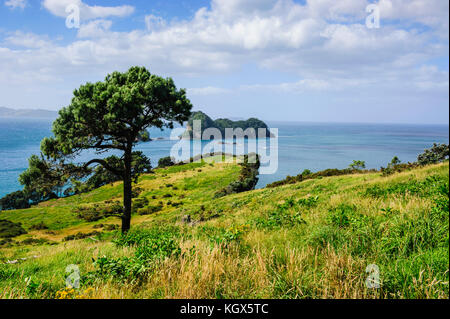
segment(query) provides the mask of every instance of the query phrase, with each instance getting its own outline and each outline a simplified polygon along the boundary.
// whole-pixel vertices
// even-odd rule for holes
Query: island
[[[242,128],[244,131],[249,128],[253,128],[258,134],[258,129],[262,128],[266,129],[266,133],[264,137],[269,138],[275,137],[270,131],[266,123],[256,118],[251,118],[247,120],[231,121],[233,120],[221,118],[214,120],[202,111],[198,111],[192,113],[187,123],[187,128],[185,132],[180,137],[184,139],[195,138],[201,138],[198,133],[194,135],[193,128],[193,124],[195,120],[201,121],[201,135],[207,128],[214,128],[218,129],[221,133],[223,138],[225,137],[225,128],[231,128],[233,129]],[[259,138],[263,138],[260,135]]]

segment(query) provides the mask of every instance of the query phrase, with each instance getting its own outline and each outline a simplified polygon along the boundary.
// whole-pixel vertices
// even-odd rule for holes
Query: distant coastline
[[[58,112],[56,111],[47,110],[43,109],[16,109],[5,107],[0,107],[0,118],[23,118],[46,119],[56,119],[58,115]]]

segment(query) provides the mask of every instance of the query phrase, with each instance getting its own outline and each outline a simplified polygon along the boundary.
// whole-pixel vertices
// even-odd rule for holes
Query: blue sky
[[[448,49],[449,21],[447,0],[319,0],[311,1],[273,0],[135,0],[0,0],[0,106],[19,108],[37,108],[58,109],[69,104],[73,89],[86,82],[102,80],[108,73],[117,70],[124,71],[134,65],[144,65],[155,74],[173,77],[178,86],[186,88],[196,110],[202,110],[214,117],[257,117],[266,120],[342,122],[448,123],[449,83],[449,62]],[[380,14],[380,28],[368,28],[366,24],[366,8],[371,3],[376,4]],[[80,11],[80,28],[66,27],[66,6],[75,4]]]

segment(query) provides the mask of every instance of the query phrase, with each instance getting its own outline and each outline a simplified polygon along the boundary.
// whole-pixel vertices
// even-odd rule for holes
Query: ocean
[[[449,125],[378,124],[309,123],[277,122],[267,122],[270,128],[278,128],[278,168],[274,174],[261,175],[257,187],[261,188],[270,183],[284,178],[288,175],[296,175],[307,169],[314,171],[330,168],[345,168],[354,160],[362,160],[366,162],[367,168],[379,168],[386,165],[394,156],[398,156],[402,162],[415,161],[418,155],[425,149],[431,147],[433,143],[449,143]],[[26,119],[0,118],[0,197],[22,188],[17,179],[20,173],[26,169],[28,165],[27,159],[33,154],[39,154],[40,141],[47,136],[51,136],[51,126],[52,120],[42,119]],[[153,128],[150,132],[151,138],[162,137],[166,139],[139,144],[136,149],[144,152],[151,160],[153,166],[157,166],[159,158],[168,156],[173,145],[178,142],[169,139],[170,131],[161,131]],[[210,142],[202,142],[203,146]]]

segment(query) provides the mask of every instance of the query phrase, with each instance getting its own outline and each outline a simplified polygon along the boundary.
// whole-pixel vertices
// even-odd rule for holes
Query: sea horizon
[[[276,173],[271,175],[260,175],[257,188],[261,188],[272,182],[284,179],[288,175],[294,176],[306,169],[314,171],[330,168],[345,168],[354,160],[365,160],[367,167],[379,169],[382,165],[386,166],[392,157],[397,156],[404,162],[413,161],[426,148],[431,147],[433,143],[449,143],[448,124],[365,123],[319,122],[293,121],[267,121],[269,128],[278,128],[278,168]],[[17,180],[19,176],[28,166],[27,159],[33,154],[39,154],[40,139],[51,135],[51,125],[54,119],[12,118],[0,118],[0,162],[4,164],[0,171],[0,198],[11,192],[23,189]],[[136,149],[143,151],[145,155],[151,158],[153,167],[157,167],[157,161],[161,158],[170,155],[170,150],[177,141],[167,139],[170,135],[170,130],[149,129],[152,138],[164,137],[166,139],[139,144]],[[202,146],[209,142],[203,141]]]

